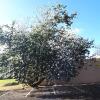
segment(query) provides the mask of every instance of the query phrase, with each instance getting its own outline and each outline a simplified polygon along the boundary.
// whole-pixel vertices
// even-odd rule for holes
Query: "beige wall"
[[[86,64],[84,69],[80,70],[80,74],[71,80],[71,83],[89,83],[100,82],[100,59],[93,59],[92,61],[88,61],[88,64]]]
[[[61,85],[70,83],[74,84],[73,83],[75,84],[80,83],[91,83],[100,82],[100,59],[95,59],[91,61],[91,60],[86,61],[89,62],[85,64],[84,69],[82,69],[78,72],[80,72],[79,75],[74,78],[69,82],[65,81],[66,80],[61,81],[57,80],[56,81],[57,84],[61,84]],[[41,85],[47,85],[48,82],[46,80],[43,82],[42,83]],[[53,84],[52,82],[51,84]]]

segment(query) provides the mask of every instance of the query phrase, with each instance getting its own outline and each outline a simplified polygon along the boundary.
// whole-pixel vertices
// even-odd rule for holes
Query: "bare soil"
[[[84,99],[70,99],[62,97],[63,96],[60,97],[52,95],[53,96],[49,95],[37,97],[26,97],[26,95],[30,90],[31,89],[28,90],[18,90],[6,91],[2,91],[0,92],[1,96],[0,94],[0,100],[86,100]]]
[[[26,96],[29,92],[31,89],[32,88],[28,88],[24,90],[23,89],[17,90],[16,90],[0,91],[0,100],[100,100],[100,85],[95,84],[97,85],[89,85],[73,86],[75,87],[69,86],[64,86],[60,88],[56,87],[55,89],[61,91],[63,91],[57,94],[54,94],[51,88],[43,88],[39,90],[35,91],[37,90],[30,92],[34,94],[31,98],[31,96],[26,97]],[[66,93],[63,92],[65,91]]]

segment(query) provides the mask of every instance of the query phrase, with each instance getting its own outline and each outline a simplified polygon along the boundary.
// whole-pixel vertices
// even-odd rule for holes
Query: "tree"
[[[73,23],[73,19],[76,15],[76,13],[74,14],[69,15],[67,11],[65,6],[58,4],[58,5],[47,10],[44,14],[43,18],[40,18],[42,19],[38,21],[38,24],[35,24],[32,28],[31,32],[27,32],[23,31],[19,32],[14,26],[14,22],[11,27],[7,26],[10,31],[5,33],[2,30],[0,38],[1,42],[1,43],[6,44],[7,48],[5,53],[3,53],[3,57],[5,54],[7,63],[6,62],[7,67],[9,65],[13,71],[13,77],[17,79],[20,82],[28,84],[33,87],[36,87],[45,79],[51,82],[51,81],[60,80],[65,80],[69,81],[72,77],[75,77],[78,73],[79,69],[83,67],[84,66],[84,62],[89,53],[89,50],[88,50],[91,46],[93,42],[94,41],[89,41],[81,37],[77,36],[74,34],[68,33],[71,28],[71,24]],[[1,64],[3,64],[3,60],[1,60]]]

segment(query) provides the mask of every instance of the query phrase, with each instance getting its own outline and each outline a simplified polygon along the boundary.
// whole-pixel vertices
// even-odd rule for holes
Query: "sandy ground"
[[[49,97],[45,97],[47,98],[41,97],[26,97],[26,95],[30,90],[31,89],[27,90],[15,90],[2,92],[1,91],[2,95],[0,95],[0,100],[85,100],[83,99],[71,99],[61,98],[51,97],[53,98]]]
[[[51,90],[51,92],[49,91],[50,92],[47,91],[40,91],[40,90],[36,92],[31,93],[33,92],[30,93],[35,94],[35,96],[31,97],[28,96],[27,98],[26,96],[30,91],[31,90],[33,89],[29,88],[24,90],[23,89],[17,90],[12,90],[4,91],[0,91],[0,100],[100,100],[100,97],[99,99],[93,98],[86,98],[82,97],[77,99],[73,96],[73,98],[69,99],[67,95],[66,97],[66,94],[61,96],[62,95],[58,96],[60,95],[54,95]]]

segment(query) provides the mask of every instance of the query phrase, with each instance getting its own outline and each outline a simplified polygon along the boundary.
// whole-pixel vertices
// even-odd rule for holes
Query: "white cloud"
[[[75,34],[81,33],[79,32],[82,31],[78,28],[73,28],[69,31],[71,32]]]
[[[74,27],[73,32],[78,33],[80,33],[80,29],[79,28],[75,28]]]
[[[79,35],[80,31],[80,29],[78,28],[73,28],[71,29],[67,29],[66,32],[65,36],[70,35],[74,37],[75,36]]]

